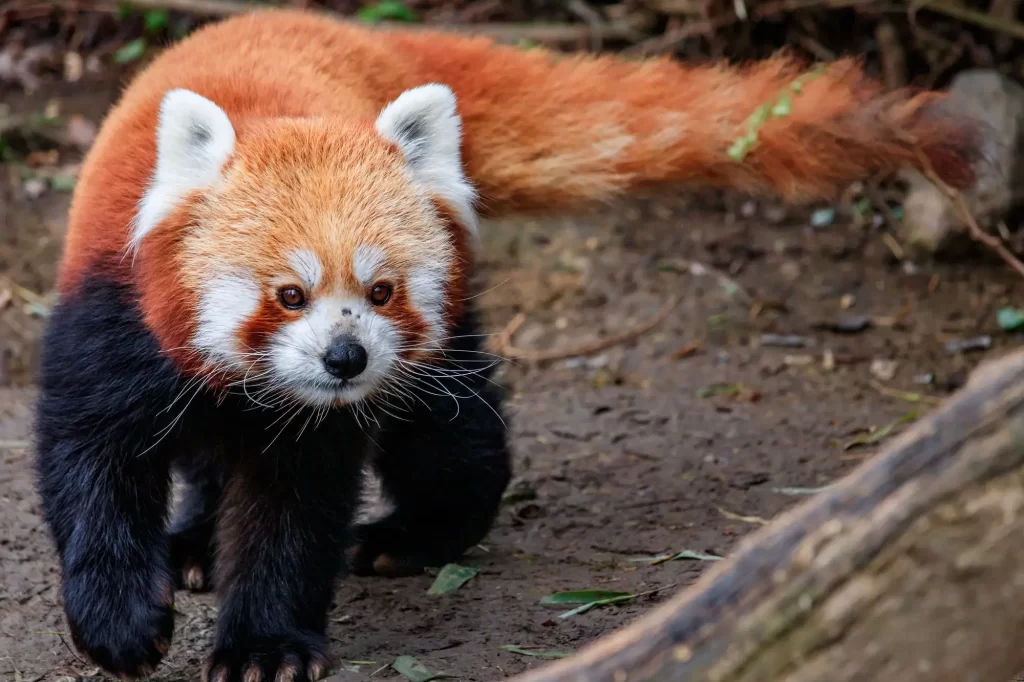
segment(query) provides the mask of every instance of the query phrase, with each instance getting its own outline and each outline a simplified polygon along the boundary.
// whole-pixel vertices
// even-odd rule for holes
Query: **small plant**
[[[384,21],[417,22],[418,18],[414,11],[399,0],[382,0],[376,4],[363,7],[357,12],[357,17],[362,21],[373,23]]]

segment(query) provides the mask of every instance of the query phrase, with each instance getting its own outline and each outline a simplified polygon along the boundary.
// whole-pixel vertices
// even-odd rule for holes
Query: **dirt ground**
[[[810,227],[806,214],[780,219],[775,210],[737,199],[716,208],[685,196],[632,201],[591,215],[544,222],[512,221],[485,225],[484,293],[479,298],[496,333],[519,312],[527,318],[513,339],[520,348],[563,347],[622,332],[651,318],[674,295],[679,302],[660,326],[633,340],[584,358],[535,365],[506,363],[502,378],[514,389],[511,411],[518,489],[536,496],[507,503],[488,539],[463,561],[481,573],[452,595],[427,596],[431,575],[402,579],[348,579],[338,588],[330,628],[339,679],[398,678],[387,666],[403,654],[464,680],[494,680],[543,664],[544,660],[501,650],[504,644],[570,652],[627,624],[696,579],[708,563],[682,560],[646,565],[629,559],[688,550],[727,556],[738,539],[809,493],[844,474],[886,440],[850,447],[851,441],[930,407],[891,392],[907,390],[940,398],[958,386],[972,366],[1020,342],[996,325],[996,309],[1022,299],[1024,284],[997,263],[907,265],[897,260],[881,233],[840,220],[822,228]],[[0,290],[0,341],[0,680],[54,680],[94,675],[69,649],[60,605],[57,563],[39,513],[30,466],[32,379],[36,337],[45,319],[46,301],[59,251],[68,194],[50,191],[30,200],[21,180],[6,185],[0,200]],[[217,608],[214,597],[179,594],[176,640],[155,679],[195,680],[210,639]],[[589,588],[656,593],[568,618],[538,602],[546,593]],[[92,86],[59,92],[66,110],[98,119],[117,88]],[[950,353],[945,342],[990,334],[991,348]],[[767,335],[797,335],[804,346],[774,346]],[[52,92],[13,102],[15,109],[39,107]],[[842,320],[845,334],[831,329]]]

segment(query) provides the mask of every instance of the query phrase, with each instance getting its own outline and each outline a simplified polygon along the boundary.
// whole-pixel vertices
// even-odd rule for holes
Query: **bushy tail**
[[[943,94],[932,92],[883,92],[853,60],[842,60],[814,70],[785,55],[742,67],[688,66],[666,59],[634,63],[613,57],[575,56],[561,59],[547,51],[494,46],[490,41],[434,34],[392,34],[389,38],[414,68],[416,82],[441,81],[452,87],[458,98],[464,133],[464,157],[468,172],[481,194],[481,212],[490,215],[511,211],[548,211],[610,199],[637,189],[673,185],[728,187],[758,193],[771,192],[793,202],[832,197],[853,181],[906,168],[922,170],[925,163],[949,184],[960,189],[972,183],[978,130],[975,123],[942,111]]]

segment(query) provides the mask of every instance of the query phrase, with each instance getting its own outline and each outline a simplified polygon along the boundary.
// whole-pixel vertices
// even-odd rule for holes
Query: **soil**
[[[518,347],[559,348],[618,333],[649,320],[674,295],[679,302],[664,321],[646,334],[591,356],[539,364],[505,363],[501,378],[514,390],[510,410],[517,477],[514,490],[534,493],[506,504],[488,538],[462,561],[480,573],[453,594],[428,596],[432,575],[398,579],[346,579],[337,590],[330,627],[338,679],[398,678],[388,665],[403,654],[464,680],[494,680],[544,664],[545,660],[501,650],[503,644],[570,652],[629,623],[695,580],[710,563],[686,559],[647,565],[630,559],[684,550],[727,556],[741,537],[845,473],[885,443],[886,438],[851,448],[850,441],[932,407],[878,387],[942,397],[960,385],[972,366],[1020,342],[996,325],[996,310],[1024,295],[1024,282],[997,262],[910,265],[897,259],[881,232],[840,219],[822,228],[811,227],[804,212],[782,220],[775,209],[747,200],[664,195],[632,200],[593,214],[546,221],[511,220],[484,225],[483,293],[477,298],[496,334],[519,312],[527,318],[513,339]],[[0,679],[49,680],[97,675],[70,651],[60,604],[58,567],[39,512],[31,468],[31,414],[36,340],[44,322],[46,298],[27,304],[51,288],[69,195],[52,191],[26,199],[20,179],[0,197],[0,301],[0,354]],[[155,680],[196,680],[218,610],[214,596],[180,593],[176,639]],[[655,593],[567,618],[538,601],[551,592],[589,588]],[[96,121],[118,89],[93,84],[8,101],[17,110],[35,110],[50,96]],[[989,334],[991,348],[950,354],[945,342]],[[766,335],[797,335],[803,346],[774,346]],[[850,329],[844,334],[828,329],[845,317]],[[873,321],[865,330],[854,315]],[[890,378],[884,360],[897,363]]]

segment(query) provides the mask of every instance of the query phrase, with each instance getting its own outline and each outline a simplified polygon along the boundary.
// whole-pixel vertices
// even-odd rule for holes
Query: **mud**
[[[839,221],[823,228],[810,228],[805,216],[773,223],[739,199],[714,205],[688,197],[660,196],[626,203],[598,213],[546,222],[517,220],[485,225],[483,306],[495,334],[519,312],[527,318],[513,339],[520,348],[560,348],[619,333],[654,316],[673,295],[679,302],[664,322],[642,336],[591,356],[539,364],[505,363],[502,378],[514,391],[510,406],[518,489],[532,492],[506,505],[489,537],[463,560],[481,572],[457,592],[439,597],[426,595],[433,577],[348,579],[337,590],[330,631],[339,679],[398,678],[388,665],[401,655],[412,655],[431,669],[476,682],[506,677],[545,662],[499,648],[508,644],[571,652],[633,620],[697,578],[708,563],[682,560],[649,565],[629,559],[689,549],[726,557],[738,539],[805,496],[788,489],[826,486],[886,442],[847,448],[852,439],[931,406],[881,392],[879,386],[943,397],[980,361],[1017,345],[1020,339],[997,328],[996,309],[1022,299],[1023,283],[997,263],[904,265],[878,232]],[[52,680],[95,675],[69,648],[59,598],[59,572],[33,488],[30,447],[35,349],[59,252],[68,195],[52,191],[28,200],[19,179],[5,184],[0,201],[0,301],[12,293],[0,313],[0,680]],[[175,644],[154,680],[195,680],[209,644],[217,608],[214,597],[179,594]],[[554,591],[589,588],[659,593],[564,619],[538,600]],[[116,89],[60,92],[68,109],[99,117]],[[993,340],[989,349],[950,354],[945,342],[987,334]],[[798,336],[802,347],[764,345],[781,337]],[[882,360],[898,363],[889,376]],[[39,97],[16,106],[39,107]]]

